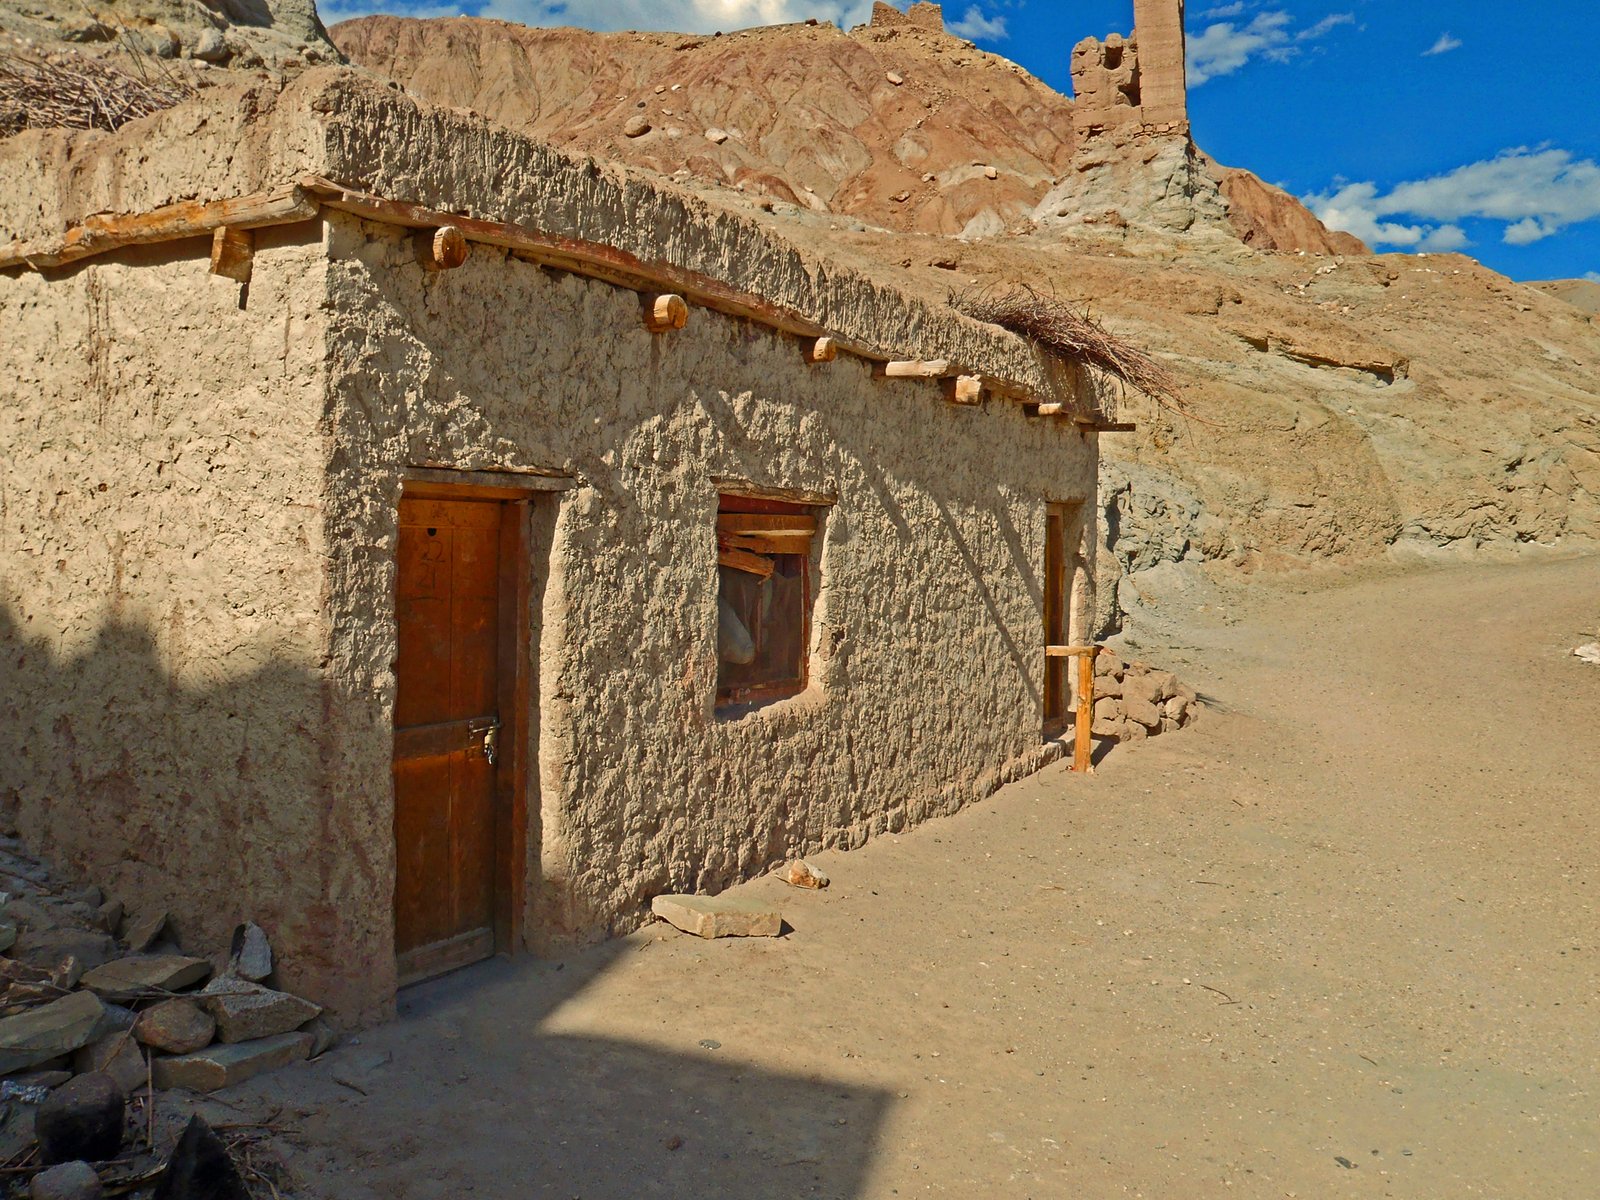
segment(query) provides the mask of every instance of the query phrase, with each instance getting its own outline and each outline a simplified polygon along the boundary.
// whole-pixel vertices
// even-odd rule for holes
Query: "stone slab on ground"
[[[200,993],[201,1002],[216,1022],[218,1038],[225,1043],[245,1042],[287,1033],[296,1029],[320,1015],[321,1007],[288,993],[276,991],[254,982],[225,975],[214,980]]]
[[[207,960],[180,955],[159,954],[131,956],[110,962],[86,972],[81,979],[82,986],[109,999],[136,998],[151,991],[175,991],[199,982],[210,973],[211,967]]]
[[[197,1092],[209,1092],[240,1083],[257,1075],[308,1058],[313,1041],[310,1034],[290,1033],[253,1041],[227,1045],[219,1044],[191,1054],[156,1059],[153,1068],[155,1086],[159,1088],[183,1088]]]
[[[0,1074],[9,1074],[75,1051],[92,1040],[101,1027],[106,1014],[105,1005],[92,993],[80,992],[72,994],[28,1012],[0,1020]]]
[[[73,1068],[81,1075],[88,1073],[102,1073],[111,1077],[126,1091],[130,1093],[144,1086],[148,1078],[147,1064],[139,1045],[127,1031],[118,1031],[104,1035],[78,1050],[73,1058]]]
[[[29,1186],[30,1200],[100,1200],[104,1195],[103,1186],[96,1172],[87,1162],[73,1161],[48,1168],[34,1176]]]
[[[215,1019],[194,1001],[186,998],[175,998],[154,1005],[140,1014],[134,1027],[134,1036],[143,1044],[172,1054],[187,1054],[203,1048],[212,1041],[216,1030]]]
[[[778,936],[782,927],[782,915],[769,902],[743,897],[669,894],[655,897],[652,902],[652,913],[685,932],[709,939],[724,937]]]

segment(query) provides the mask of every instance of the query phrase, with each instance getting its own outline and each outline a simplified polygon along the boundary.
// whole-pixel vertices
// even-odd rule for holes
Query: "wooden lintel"
[[[219,226],[214,230],[210,261],[210,273],[246,284],[250,282],[253,265],[254,235],[251,230],[227,226]]]
[[[717,516],[717,529],[723,533],[747,533],[758,534],[810,536],[816,532],[816,520],[812,516],[800,514],[719,512]]]
[[[432,230],[423,230],[414,235],[417,259],[427,270],[434,271],[452,270],[464,265],[470,254],[470,245],[465,235],[457,225],[447,224]]]
[[[662,333],[686,328],[689,312],[688,304],[681,295],[669,293],[645,296],[643,303],[643,317],[646,329],[652,333]]]
[[[803,360],[808,364],[816,365],[835,361],[838,354],[838,344],[833,337],[824,335],[814,338],[803,339],[801,344]]]
[[[880,378],[915,379],[939,379],[952,373],[949,361],[942,360],[893,360],[879,363],[874,369],[874,374]]]
[[[1098,646],[1046,645],[1045,650],[1046,657],[1055,658],[1061,658],[1085,656],[1094,656],[1100,651]]]
[[[1072,412],[1072,406],[1062,403],[1049,402],[1038,404],[1033,410],[1036,416],[1049,417],[1068,415]]]
[[[24,266],[42,270],[63,266],[82,259],[125,247],[206,235],[223,226],[243,230],[313,219],[319,210],[315,199],[297,182],[274,190],[211,203],[184,201],[139,214],[95,214],[57,238],[25,242],[15,241],[0,247],[0,269]]]
[[[1131,422],[1117,423],[1098,422],[1091,419],[1081,419],[1074,422],[1083,432],[1110,433],[1134,432],[1138,429],[1136,424]]]
[[[959,375],[945,380],[946,399],[956,405],[969,406],[981,404],[983,390],[983,380],[979,376]]]

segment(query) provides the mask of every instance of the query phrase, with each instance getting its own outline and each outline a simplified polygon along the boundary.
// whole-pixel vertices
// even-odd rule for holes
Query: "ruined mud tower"
[[[1109,35],[1103,42],[1095,38],[1084,39],[1073,50],[1071,67],[1078,132],[1087,139],[1113,129],[1121,133],[1189,137],[1185,56],[1184,0],[1134,0],[1135,23],[1133,36]]]

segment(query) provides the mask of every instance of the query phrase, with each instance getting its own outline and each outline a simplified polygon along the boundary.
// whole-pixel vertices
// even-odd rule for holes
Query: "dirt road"
[[[1600,670],[1569,655],[1600,623],[1600,560],[1386,576],[1236,597],[1228,617],[1188,630],[1189,651],[1147,651],[1198,684],[1217,706],[1195,729],[1110,755],[1093,779],[1051,769],[954,818],[819,861],[836,882],[820,895],[759,881],[748,890],[781,899],[794,932],[782,940],[707,943],[657,928],[561,962],[492,963],[405,994],[402,1020],[256,1088],[308,1142],[295,1161],[312,1194],[342,1198],[581,1197],[585,1200],[822,1197],[1575,1197],[1595,1194],[1600,1171]]]

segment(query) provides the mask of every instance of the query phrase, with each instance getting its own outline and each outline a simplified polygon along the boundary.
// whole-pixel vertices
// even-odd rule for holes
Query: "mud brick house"
[[[398,984],[496,952],[539,951],[635,927],[660,891],[717,891],[797,851],[847,845],[959,808],[1058,755],[1048,736],[1068,706],[1063,664],[1042,647],[1087,633],[1102,380],[1025,340],[791,247],[757,223],[663,184],[561,153],[461,112],[430,108],[351,72],[316,71],[282,88],[223,89],[110,134],[26,133],[0,145],[0,318],[6,354],[0,392],[0,803],[19,834],[138,908],[168,908],[186,942],[215,945],[244,917],[271,931],[285,985],[358,1022],[389,1012]]]

